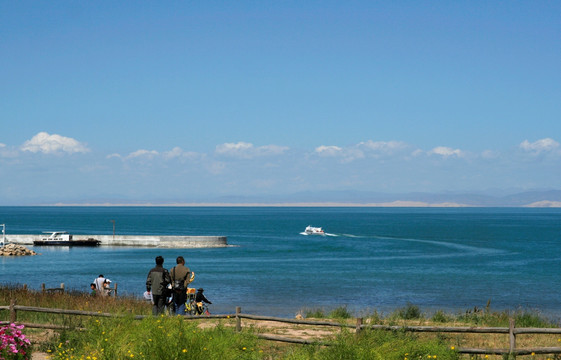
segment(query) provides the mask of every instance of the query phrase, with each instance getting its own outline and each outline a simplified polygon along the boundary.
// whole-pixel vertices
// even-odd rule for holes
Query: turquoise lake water
[[[164,256],[166,269],[174,266],[177,255],[182,255],[196,275],[193,287],[204,287],[214,313],[232,313],[237,305],[247,313],[292,317],[301,309],[331,309],[343,305],[356,314],[371,310],[388,312],[411,303],[428,312],[441,309],[459,313],[474,307],[483,307],[491,299],[491,308],[497,310],[536,310],[555,318],[561,317],[561,209],[477,208],[310,208],[288,207],[273,208],[253,207],[0,207],[0,224],[5,223],[7,234],[39,234],[45,231],[62,230],[77,234],[112,234],[114,219],[117,234],[201,235],[226,235],[231,247],[216,249],[168,249],[105,247],[87,249],[35,248],[42,255],[32,257],[0,258],[0,283],[21,283],[37,289],[44,283],[51,288],[63,283],[68,288],[87,291],[91,281],[100,273],[117,283],[120,292],[140,296],[145,289],[145,278],[157,255]],[[300,234],[307,225],[322,226],[330,236],[305,236]]]

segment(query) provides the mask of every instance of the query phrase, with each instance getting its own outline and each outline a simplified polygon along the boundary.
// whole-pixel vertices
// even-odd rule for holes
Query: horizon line
[[[109,202],[97,203],[60,203],[44,204],[22,205],[0,205],[1,206],[27,206],[50,207],[351,207],[404,208],[489,208],[497,207],[512,208],[561,208],[561,201],[553,201],[545,200],[522,205],[515,206],[511,205],[507,206],[493,205],[495,206],[465,204],[450,202],[433,203],[416,201],[399,201],[376,203],[336,202],[313,202],[259,203],[260,202],[249,203],[200,202],[186,203],[153,203],[149,202],[141,203],[113,203]]]

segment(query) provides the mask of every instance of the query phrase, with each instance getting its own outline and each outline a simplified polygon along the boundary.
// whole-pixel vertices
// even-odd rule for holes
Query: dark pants
[[[175,306],[175,314],[184,315],[185,315],[185,312],[186,294],[184,290],[182,292],[173,294],[173,302]]]
[[[166,297],[163,295],[158,295],[152,294],[153,302],[153,310],[152,308],[153,315],[159,315],[163,313],[164,313]]]

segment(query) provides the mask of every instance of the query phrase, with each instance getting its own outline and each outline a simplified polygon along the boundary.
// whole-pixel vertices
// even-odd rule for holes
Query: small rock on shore
[[[36,252],[25,247],[25,246],[13,244],[8,244],[0,248],[0,256],[30,256],[37,255],[37,253]]]

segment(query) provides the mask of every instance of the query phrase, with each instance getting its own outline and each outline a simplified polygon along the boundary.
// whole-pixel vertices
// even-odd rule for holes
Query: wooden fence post
[[[10,317],[9,321],[14,324],[17,320],[17,312],[15,308],[17,302],[16,298],[12,298],[10,304],[9,309],[10,313]]]
[[[356,334],[358,335],[361,331],[361,327],[363,322],[363,318],[356,318]]]
[[[26,291],[28,290],[28,288],[27,284],[24,284],[23,286],[23,290]]]
[[[239,315],[241,312],[241,307],[237,306],[239,307],[236,307],[236,332],[241,332],[241,319]]]
[[[114,288],[114,296],[117,297],[118,285],[119,284],[115,283]]]
[[[43,282],[41,285],[41,290],[43,294],[45,291],[45,285]]]
[[[510,354],[509,359],[516,359],[516,352],[515,354],[516,346],[516,336],[514,332],[515,326],[515,319],[510,317],[509,322],[509,331],[510,349]]]

